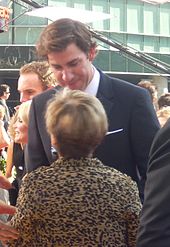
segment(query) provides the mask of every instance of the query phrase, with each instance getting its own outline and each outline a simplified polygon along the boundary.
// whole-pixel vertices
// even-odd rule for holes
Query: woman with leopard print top
[[[102,140],[106,134],[108,126],[106,115],[102,105],[97,98],[76,90],[59,93],[49,104],[46,114],[46,122],[48,131],[51,137],[52,143],[58,152],[59,158],[50,166],[43,166],[25,176],[22,183],[17,204],[17,211],[10,224],[15,227],[19,232],[19,239],[8,241],[8,246],[12,247],[16,246],[23,247],[100,247],[135,247],[136,243],[136,236],[140,211],[141,207],[137,186],[129,177],[112,168],[106,167],[97,158],[92,158],[92,154],[97,146]]]

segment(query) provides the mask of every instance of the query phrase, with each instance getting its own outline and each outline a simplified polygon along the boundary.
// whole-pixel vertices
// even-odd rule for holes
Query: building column
[[[153,76],[152,79],[153,84],[155,84],[157,88],[158,92],[158,97],[164,93],[167,93],[168,91],[168,81],[166,77],[160,76]]]

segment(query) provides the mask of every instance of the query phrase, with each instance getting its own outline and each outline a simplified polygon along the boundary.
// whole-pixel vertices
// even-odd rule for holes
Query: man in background
[[[4,121],[4,125],[5,129],[7,129],[10,118],[10,112],[8,107],[6,103],[6,102],[8,99],[10,95],[10,87],[6,84],[1,84],[0,87],[0,103],[5,109],[5,113],[3,121]]]
[[[50,68],[48,63],[44,61],[33,61],[33,62],[23,65],[20,70],[20,75],[18,81],[18,90],[20,94],[20,102],[22,103],[26,101],[31,100],[34,96],[39,94],[48,89],[49,89],[55,85],[56,85],[56,80],[53,73]],[[18,181],[20,181],[24,175],[25,173],[24,151],[22,147],[17,143],[16,143],[12,140],[8,148],[7,154],[6,175],[7,177],[11,177],[12,173],[12,168],[13,166],[18,169],[15,170],[17,171],[15,180],[13,182],[14,188],[10,189],[9,192],[10,197],[10,202],[12,205],[16,205],[17,196],[18,196],[19,185]],[[13,129],[14,124],[11,119],[11,123],[9,126],[9,131]]]
[[[48,63],[43,61],[43,62],[34,61],[21,67],[20,71],[20,75],[18,81],[18,90],[20,94],[20,102],[24,102],[33,98],[34,96],[39,94],[46,90],[51,88],[58,84],[54,76],[52,71],[51,71]],[[4,222],[0,221],[0,239],[3,241],[11,239],[9,238],[14,238],[14,239],[18,237],[18,232],[13,228],[11,226]],[[16,210],[16,208],[12,206],[10,206],[2,202],[0,202],[0,214],[14,214]],[[5,177],[0,174],[0,188],[7,189],[12,193],[16,190],[15,189]]]
[[[26,64],[20,68],[19,74],[18,85],[18,90],[20,94],[20,102],[24,102],[28,100],[30,100],[36,95],[40,93],[57,85],[57,83],[53,73],[50,68],[48,63],[44,61],[33,61],[33,62]]]

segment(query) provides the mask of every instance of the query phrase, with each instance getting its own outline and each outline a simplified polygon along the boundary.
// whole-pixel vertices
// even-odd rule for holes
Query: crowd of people
[[[164,93],[160,96],[158,97],[157,87],[149,80],[141,80],[137,85],[141,87],[146,89],[149,93],[155,110],[161,127],[163,127],[167,121],[170,117],[170,93]]]
[[[92,64],[97,54],[97,44],[87,26],[79,21],[64,18],[56,21],[45,27],[36,44],[38,58],[44,61],[36,61],[21,67],[18,82],[18,88],[21,104],[17,107],[14,115],[7,121],[3,114],[3,127],[9,137],[8,144],[2,148],[7,151],[6,178],[0,175],[0,188],[9,190],[9,199],[11,206],[0,203],[0,213],[15,215],[7,218],[7,222],[0,222],[0,239],[3,245],[24,247],[69,246],[78,247],[82,246],[147,247],[164,247],[164,238],[170,239],[168,232],[170,224],[168,220],[168,209],[163,204],[169,200],[168,187],[168,164],[170,160],[169,141],[170,115],[169,94],[163,95],[158,99],[155,86],[150,81],[143,81],[135,85],[119,79],[108,76]],[[7,111],[6,101],[10,91],[9,87],[4,87],[6,98],[1,99]],[[15,167],[15,178],[13,182],[7,182],[13,174],[13,167]],[[160,224],[165,221],[164,228]]]

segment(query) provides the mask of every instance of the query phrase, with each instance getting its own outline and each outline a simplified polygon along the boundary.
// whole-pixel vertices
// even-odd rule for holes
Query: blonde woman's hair
[[[16,110],[16,111],[10,119],[8,129],[8,133],[11,139],[14,140],[15,136],[15,132],[14,125],[16,123],[18,116],[18,110]]]
[[[46,121],[47,129],[49,133],[56,142],[55,144],[60,155],[66,158],[79,158],[88,156],[92,154],[96,147],[100,144],[106,133],[108,128],[108,124],[106,114],[104,109],[102,105],[99,100],[95,97],[78,90],[71,90],[66,92],[62,92],[56,95],[49,104],[46,113]]]
[[[30,100],[25,102],[24,102],[20,105],[19,106],[13,116],[11,117],[8,128],[8,133],[11,139],[14,141],[15,137],[15,130],[14,126],[18,119],[19,118],[28,126],[29,117],[29,113],[30,107],[32,101]]]
[[[18,111],[18,115],[17,117],[21,119],[25,124],[27,126],[28,126],[29,118],[29,112],[31,104],[32,101],[30,99],[29,101],[23,102],[19,107]]]

